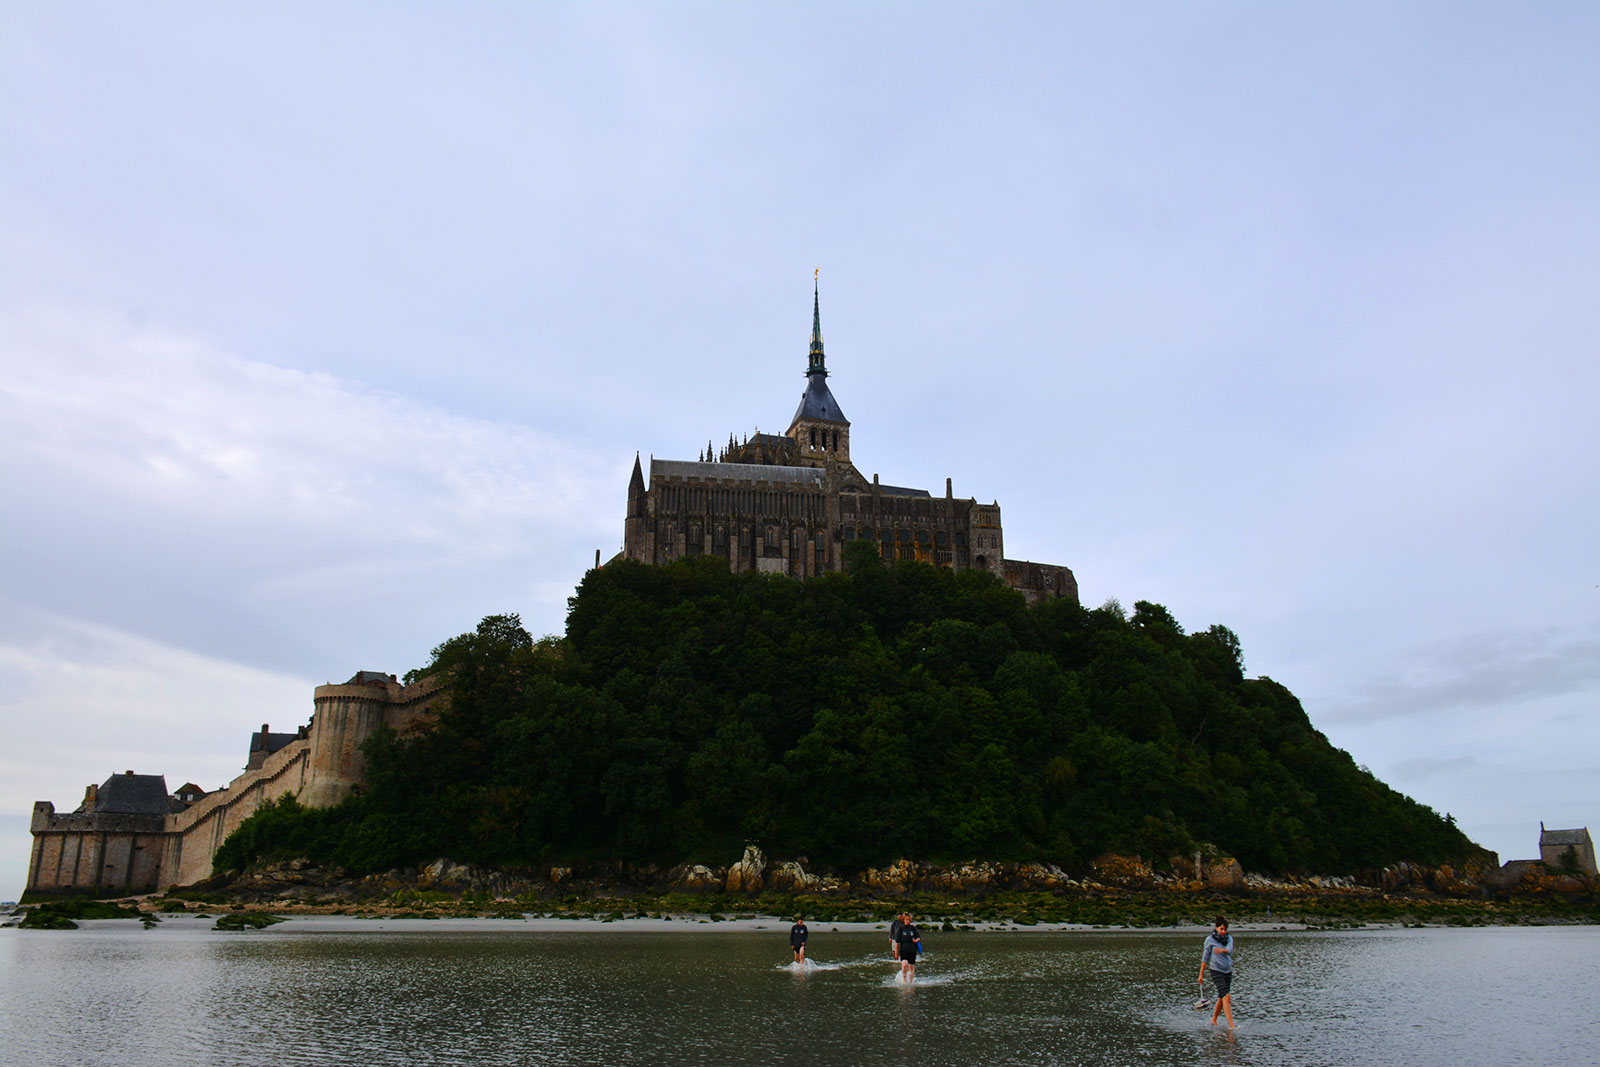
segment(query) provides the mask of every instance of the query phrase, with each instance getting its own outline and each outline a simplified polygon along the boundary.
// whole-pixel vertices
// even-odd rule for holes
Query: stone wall
[[[34,838],[26,891],[35,894],[132,894],[156,889],[169,836],[164,833],[163,816],[94,812],[56,814],[52,802],[36,802],[30,827]]]
[[[165,827],[169,843],[159,882],[159,889],[200,881],[212,874],[212,858],[228,836],[265,803],[289,793],[300,794],[310,783],[311,738],[296,741],[267,756],[260,768],[246,771],[223,788],[208,794],[181,812],[167,816]]]
[[[1076,602],[1078,598],[1078,586],[1073,572],[1068,567],[1007,559],[1003,561],[1003,580],[1008,587],[1021,592],[1029,604],[1049,599],[1064,598]]]
[[[404,733],[435,713],[444,701],[445,691],[436,679],[428,678],[406,687],[393,680],[318,686],[314,692],[315,710],[307,738],[295,741],[268,756],[259,770],[246,771],[223,789],[210,794],[185,810],[168,818],[167,829],[175,840],[162,873],[161,888],[192,883],[211,876],[213,857],[227,837],[264,804],[291,792],[305,806],[326,807],[340,802],[361,781],[365,766],[360,746],[380,725]]]
[[[443,702],[443,691],[436,679],[428,678],[406,687],[394,681],[318,686],[314,692],[315,710],[309,740],[311,747],[308,781],[298,799],[309,806],[328,807],[340,802],[363,778],[365,765],[360,746],[381,725],[402,733],[414,727],[419,720],[432,715]]]
[[[433,677],[406,687],[390,680],[319,686],[314,692],[314,714],[307,734],[259,760],[228,784],[171,815],[129,815],[90,811],[57,815],[50,801],[35,803],[32,824],[33,844],[27,888],[30,893],[149,892],[203,880],[212,874],[212,859],[227,837],[266,803],[291,793],[307,806],[330,806],[345,798],[365,774],[361,745],[380,725],[405,733],[439,712],[448,693]]]

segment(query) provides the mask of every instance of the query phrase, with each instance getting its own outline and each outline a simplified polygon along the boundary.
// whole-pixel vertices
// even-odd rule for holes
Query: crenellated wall
[[[149,892],[197,882],[212,875],[212,859],[226,838],[265,803],[293,793],[303,805],[324,807],[339,803],[362,779],[365,764],[360,745],[382,725],[404,734],[439,712],[448,694],[436,678],[426,678],[406,687],[387,675],[362,672],[346,684],[318,686],[313,693],[314,711],[307,734],[264,756],[252,752],[252,766],[225,786],[172,813],[132,815],[90,810],[58,815],[48,800],[35,803],[32,822],[33,844],[27,888],[31,894]],[[91,807],[95,786],[90,786],[86,798]]]
[[[246,771],[220,790],[214,791],[180,812],[167,816],[165,828],[169,839],[158,888],[194,883],[212,875],[212,858],[231,832],[265,803],[292,792],[298,796],[310,782],[310,739],[298,740],[267,756],[259,768]]]
[[[96,894],[146,892],[156,888],[169,837],[165,834],[162,815],[107,813],[56,813],[52,802],[35,802],[31,825],[33,840],[27,891],[45,894]]]
[[[420,719],[433,713],[440,701],[440,687],[434,679],[425,679],[406,687],[394,681],[325,685],[315,688],[313,725],[310,735],[310,778],[299,800],[306,805],[324,807],[338,803],[363,779],[365,763],[360,745],[382,725],[404,734]]]

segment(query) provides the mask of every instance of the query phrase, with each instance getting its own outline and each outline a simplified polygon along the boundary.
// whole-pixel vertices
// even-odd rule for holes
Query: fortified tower
[[[365,761],[361,746],[380,726],[402,731],[439,703],[440,689],[436,678],[428,678],[410,686],[402,686],[394,676],[372,671],[360,671],[346,683],[317,686],[314,691],[314,713],[310,735],[309,773],[299,801],[306,806],[325,807],[339,803],[363,777]]]

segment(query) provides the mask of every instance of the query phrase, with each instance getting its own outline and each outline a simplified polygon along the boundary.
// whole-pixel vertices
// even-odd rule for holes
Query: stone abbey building
[[[803,578],[840,569],[845,545],[858,539],[874,544],[885,560],[914,560],[957,570],[987,570],[1032,601],[1057,597],[1078,598],[1077,582],[1066,566],[1005,559],[1000,505],[954,497],[948,477],[942,495],[865,478],[851,460],[850,425],[828,387],[818,294],[814,291],[813,323],[804,392],[785,435],[758,433],[690,461],[651,459],[648,480],[637,456],[629,486],[623,556],[658,565],[681,557],[714,556],[726,559],[735,572],[755,570]]]

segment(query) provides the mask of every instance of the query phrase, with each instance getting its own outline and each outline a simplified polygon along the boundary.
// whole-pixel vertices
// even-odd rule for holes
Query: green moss
[[[98,900],[76,898],[61,900],[56,900],[34,906],[19,923],[19,927],[30,929],[77,929],[75,920],[121,919],[125,918],[151,920],[152,916],[135,908]]]
[[[286,921],[282,918],[267,913],[246,911],[224,915],[217,919],[214,929],[238,931],[250,929],[260,929]]]

